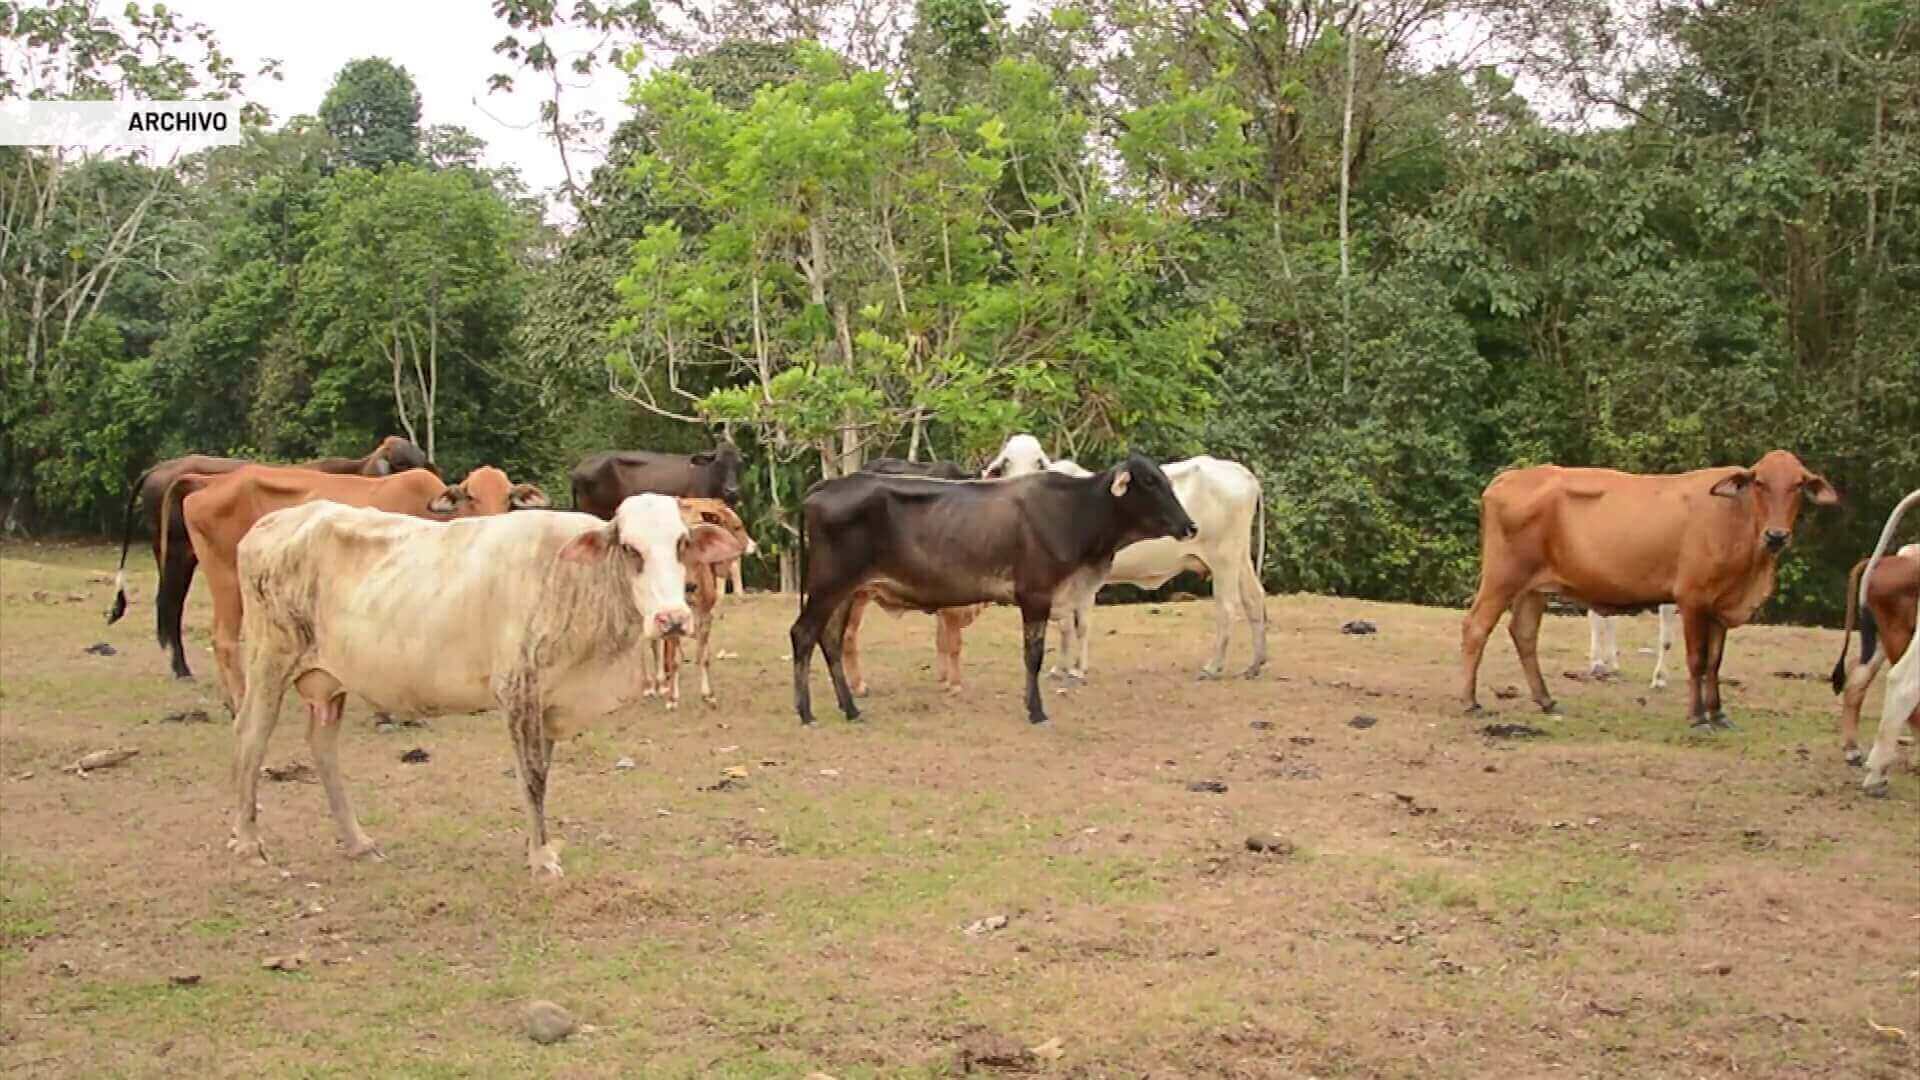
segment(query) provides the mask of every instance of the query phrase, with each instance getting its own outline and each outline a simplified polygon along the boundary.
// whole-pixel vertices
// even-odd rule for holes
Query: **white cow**
[[[527,812],[529,863],[535,875],[561,875],[557,843],[548,843],[543,802],[553,743],[639,695],[638,654],[647,639],[685,634],[693,620],[685,599],[686,564],[723,562],[741,555],[743,546],[720,527],[684,524],[675,499],[647,493],[626,498],[608,523],[583,513],[525,513],[443,523],[319,501],[263,516],[237,548],[239,575],[246,602],[243,627],[247,688],[240,712],[233,776],[237,797],[230,848],[244,857],[265,858],[256,823],[258,773],[285,691],[296,686],[309,715],[309,745],[343,843],[350,855],[379,854],[349,805],[336,756],[341,712],[348,691],[391,713],[435,715],[503,709],[513,744]]]
[[[1154,589],[1186,569],[1212,574],[1218,627],[1213,655],[1202,670],[1202,678],[1216,677],[1224,668],[1233,618],[1244,618],[1250,623],[1254,654],[1244,677],[1257,677],[1267,660],[1264,597],[1254,553],[1263,545],[1263,509],[1260,483],[1253,473],[1239,463],[1203,456],[1162,466],[1182,505],[1200,528],[1196,538],[1187,542],[1164,538],[1144,541],[1121,548],[1104,577],[1092,573],[1071,579],[1055,593],[1054,612],[1061,625],[1061,654],[1068,667],[1052,672],[1073,679],[1084,678],[1089,665],[1091,616],[1099,588],[1105,584],[1127,584]],[[1046,470],[1079,476],[1091,475],[1072,461],[1050,459],[1033,435],[1018,434],[1010,438],[986,469],[987,477],[1014,476]]]
[[[1899,735],[1904,727],[1920,732],[1920,637],[1916,637],[1889,671],[1881,718],[1874,745],[1867,759],[1863,787],[1870,795],[1885,796],[1888,790],[1886,775],[1897,755]],[[1892,511],[1860,583],[1859,602],[1864,609],[1868,596],[1868,584],[1874,570],[1886,552],[1900,520],[1909,507],[1920,500],[1920,489],[1907,495]]]
[[[1590,674],[1594,676],[1616,675],[1620,673],[1619,653],[1615,631],[1615,618],[1590,611]],[[1655,666],[1650,683],[1650,689],[1662,689],[1666,684],[1664,673],[1665,660],[1673,639],[1672,622],[1677,612],[1677,604],[1660,604],[1658,610],[1658,641]]]

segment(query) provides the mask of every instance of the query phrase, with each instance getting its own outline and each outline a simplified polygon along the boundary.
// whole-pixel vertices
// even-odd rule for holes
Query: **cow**
[[[672,497],[645,494],[624,500],[607,523],[587,514],[553,512],[439,522],[319,501],[267,514],[238,546],[238,575],[245,596],[246,684],[232,771],[236,799],[229,848],[242,858],[267,860],[257,825],[257,778],[281,704],[290,685],[307,705],[309,747],[347,854],[380,857],[349,805],[336,748],[345,696],[349,691],[388,711],[433,715],[462,714],[497,708],[505,712],[527,816],[529,865],[535,877],[560,877],[559,842],[547,839],[544,804],[553,744],[637,696],[637,646],[651,639],[683,636],[693,621],[685,602],[686,569],[738,557],[741,545],[722,528],[686,524]]]
[[[1915,635],[1916,589],[1920,589],[1920,544],[1908,544],[1884,559],[1871,582],[1874,595],[1870,604],[1860,605],[1860,579],[1870,560],[1863,558],[1853,566],[1848,579],[1842,651],[1829,679],[1834,693],[1842,695],[1840,727],[1844,760],[1851,765],[1862,765],[1866,756],[1856,743],[1860,714],[1870,686],[1886,663],[1899,662]],[[1861,633],[1859,662],[1849,664],[1851,639],[1857,618]],[[1882,621],[1874,612],[1885,611],[1890,617]]]
[[[1596,678],[1607,678],[1617,675],[1621,672],[1614,617],[1589,610],[1590,646],[1589,675]],[[1658,608],[1658,634],[1655,665],[1649,686],[1653,690],[1663,689],[1666,684],[1664,669],[1667,654],[1672,644],[1672,621],[1678,611],[1674,604],[1661,604]]]
[[[716,703],[711,680],[711,632],[722,583],[716,568],[703,562],[688,566],[687,594],[691,599],[692,620],[691,643],[699,671],[702,700],[710,706]],[[642,676],[650,680],[642,696],[660,695],[669,711],[676,709],[679,702],[678,671],[683,639],[671,637],[650,641],[647,653],[651,668]],[[751,555],[758,549],[737,513],[722,500],[706,498],[679,498],[678,502],[683,522],[689,527],[708,525],[723,529],[740,544],[743,554]]]
[[[1252,660],[1242,677],[1257,678],[1267,658],[1265,602],[1256,555],[1264,547],[1264,513],[1260,481],[1241,464],[1204,455],[1161,466],[1182,505],[1199,525],[1199,538],[1187,542],[1161,537],[1129,545],[1117,553],[1104,581],[1077,577],[1071,590],[1054,599],[1061,623],[1061,651],[1067,666],[1053,673],[1073,681],[1084,680],[1089,664],[1092,613],[1098,590],[1104,583],[1156,588],[1186,570],[1208,573],[1214,578],[1216,637],[1212,656],[1201,669],[1201,679],[1217,678],[1224,669],[1234,618],[1246,619],[1252,631]],[[1011,437],[985,470],[992,475],[1017,476],[1047,470],[1074,476],[1091,475],[1071,460],[1049,458],[1033,435],[1019,434]]]
[[[1688,718],[1699,729],[1732,729],[1722,707],[1718,676],[1728,629],[1745,624],[1773,591],[1778,557],[1789,544],[1803,501],[1826,506],[1839,502],[1835,488],[1786,450],[1771,450],[1751,467],[1719,467],[1672,475],[1638,475],[1604,469],[1540,466],[1503,472],[1486,487],[1481,498],[1481,580],[1462,628],[1462,703],[1470,713],[1480,711],[1476,690],[1478,669],[1488,637],[1504,612],[1511,611],[1510,632],[1537,706],[1550,715],[1559,711],[1539,670],[1537,632],[1550,594],[1558,594],[1603,615],[1622,614],[1673,602],[1681,619],[1689,675]]]
[[[978,617],[986,605],[970,604],[936,611],[936,666],[939,680],[948,693],[957,693],[961,688],[961,635]],[[865,678],[859,643],[860,631],[870,604],[878,599],[889,614],[898,615],[903,609],[889,606],[884,597],[873,589],[856,590],[845,621],[842,662],[850,688],[856,696],[866,696],[869,688]],[[974,478],[965,468],[952,462],[916,462],[893,458],[877,458],[864,463],[860,471],[878,475],[915,476],[941,480],[962,481]]]
[[[801,610],[790,631],[796,711],[802,724],[813,723],[808,675],[815,645],[823,652],[839,706],[849,721],[860,717],[841,662],[845,623],[855,590],[870,586],[885,605],[931,612],[981,602],[1015,602],[1022,615],[1028,721],[1046,722],[1038,682],[1054,593],[1078,574],[1104,578],[1116,551],[1130,543],[1163,535],[1190,541],[1200,533],[1159,466],[1135,453],[1110,469],[1085,479],[1048,472],[995,482],[960,482],[859,472],[815,485],[803,499],[801,545],[803,584]],[[805,553],[810,542],[817,552],[810,562]]]
[[[188,474],[215,475],[231,472],[252,463],[241,459],[200,455],[191,455],[164,461],[146,470],[130,488],[123,528],[123,546],[116,578],[116,594],[107,620],[110,625],[120,620],[127,608],[125,569],[136,516],[145,520],[152,539],[152,548],[158,571],[164,580],[170,568],[162,560],[163,543],[159,528],[165,494],[176,478]],[[305,462],[292,467],[342,475],[382,476],[417,468],[433,468],[420,448],[405,438],[389,435],[368,454],[358,458],[328,457]],[[176,504],[173,508],[174,533],[164,547],[179,564],[172,568],[183,598],[194,574],[192,551]],[[171,646],[171,668],[176,678],[191,678],[183,647]],[[163,636],[162,647],[169,645]]]
[[[1868,794],[1881,797],[1888,795],[1887,773],[1897,756],[1900,732],[1904,728],[1920,734],[1920,649],[1909,640],[1908,646],[1889,671],[1880,723],[1873,748],[1867,759],[1863,787]],[[1885,553],[1904,513],[1920,499],[1920,488],[1906,495],[1889,516],[1860,584],[1860,603],[1872,610],[1881,626],[1883,637],[1891,639],[1889,625],[1900,621],[1900,612],[1892,602],[1893,589],[1876,593],[1876,577],[1886,566]],[[1899,590],[1905,596],[1906,626],[1912,628],[1911,614],[1920,591],[1920,584],[1909,584]]]
[[[474,470],[461,484],[449,485],[431,471],[418,469],[378,478],[327,475],[286,468],[248,466],[230,474],[208,477],[189,474],[176,480],[167,505],[177,501],[198,561],[204,565],[213,602],[213,643],[225,701],[237,713],[245,685],[236,636],[242,624],[242,599],[237,576],[236,551],[241,540],[260,518],[271,511],[319,499],[425,517],[461,517],[500,514],[509,510],[546,507],[549,499],[533,484],[512,484],[505,473],[488,465]],[[160,606],[162,640],[179,649],[186,585],[163,577],[161,595],[172,600]]]
[[[724,442],[711,451],[688,455],[643,451],[608,450],[587,456],[569,473],[574,508],[609,521],[614,510],[628,495],[652,493],[677,497],[718,498],[731,507],[739,505],[743,462],[735,446]],[[736,563],[721,570],[722,578],[731,581],[735,594],[743,593],[742,568]]]

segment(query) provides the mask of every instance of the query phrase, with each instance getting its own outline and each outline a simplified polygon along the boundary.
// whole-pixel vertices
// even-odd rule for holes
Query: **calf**
[[[230,848],[241,856],[266,859],[256,823],[259,770],[287,688],[296,687],[307,709],[309,745],[342,842],[351,856],[379,853],[349,806],[336,747],[344,698],[349,691],[388,711],[433,715],[458,714],[498,708],[505,712],[527,815],[529,864],[535,876],[561,876],[557,842],[548,842],[543,807],[553,745],[636,696],[636,647],[645,640],[684,635],[692,619],[684,598],[686,569],[739,556],[740,544],[719,527],[685,525],[672,498],[644,494],[624,501],[609,523],[574,513],[523,514],[441,523],[320,501],[267,514],[238,546],[239,577],[245,592],[246,687],[232,772],[236,796]]]
[[[157,607],[177,610],[184,600],[195,570],[194,558],[177,502],[171,504],[172,533],[163,540],[160,521],[168,506],[166,496],[174,481],[187,474],[210,475],[226,474],[252,463],[245,460],[204,455],[191,455],[160,462],[143,473],[130,488],[114,602],[108,616],[109,625],[120,620],[127,608],[125,569],[136,517],[146,521],[163,587],[157,595]],[[359,458],[332,457],[311,460],[292,467],[340,475],[382,476],[417,468],[432,468],[424,453],[408,439],[389,435],[370,452]],[[170,649],[172,671],[178,679],[192,676],[181,644],[162,635],[160,643]]]
[[[1867,759],[1863,787],[1869,794],[1884,797],[1888,792],[1886,775],[1897,756],[1900,731],[1905,728],[1920,734],[1920,647],[1913,647],[1911,639],[1912,620],[1909,613],[1906,624],[1910,631],[1908,646],[1889,672],[1880,723],[1874,746]],[[1872,610],[1881,624],[1884,637],[1892,638],[1887,625],[1900,621],[1900,614],[1891,601],[1892,590],[1876,593],[1875,578],[1886,564],[1883,559],[1900,520],[1908,509],[1920,500],[1920,490],[1915,490],[1902,499],[1890,515],[1864,573],[1861,585],[1861,602]],[[1906,612],[1912,612],[1915,592],[1920,586],[1907,586],[1900,590],[1906,597]]]
[[[1860,714],[1871,684],[1885,665],[1900,660],[1914,637],[1916,608],[1920,608],[1920,544],[1909,544],[1884,559],[1870,582],[1872,595],[1865,606],[1861,606],[1861,577],[1870,560],[1862,558],[1851,570],[1848,581],[1842,651],[1830,677],[1834,693],[1842,695],[1840,728],[1843,754],[1848,764],[1861,765],[1866,757],[1856,744]],[[1850,663],[1850,645],[1857,614],[1862,635],[1859,661]],[[1875,613],[1884,611],[1886,619]]]
[[[961,690],[961,635],[978,617],[985,605],[971,604],[936,611],[936,666],[940,683],[950,694]],[[877,600],[888,614],[897,615],[904,609],[891,605],[883,595],[874,589],[864,588],[855,591],[845,622],[842,662],[851,691],[858,696],[866,696],[869,688],[864,676],[859,640],[860,631],[870,605]],[[879,458],[866,462],[860,471],[878,475],[911,476],[954,481],[970,480],[973,476],[964,468],[952,462],[916,462],[893,458]]]
[[[1619,654],[1614,621],[1616,617],[1589,610],[1590,644],[1590,675],[1603,678],[1618,675],[1620,671]],[[1658,608],[1658,641],[1656,651],[1656,663],[1650,682],[1650,689],[1662,689],[1666,684],[1664,669],[1667,654],[1671,646],[1672,636],[1671,623],[1678,609],[1672,604],[1661,604]]]
[[[1038,679],[1054,592],[1075,575],[1104,576],[1118,548],[1159,535],[1191,540],[1199,533],[1160,468],[1137,453],[1104,473],[1084,478],[1045,473],[986,484],[858,473],[819,484],[806,495],[802,509],[803,603],[791,632],[796,712],[804,725],[812,722],[808,676],[813,647],[821,646],[841,709],[850,720],[859,716],[842,664],[844,629],[854,591],[869,586],[888,605],[926,611],[984,602],[1014,602],[1021,609],[1027,677],[1026,709],[1031,723],[1045,723]],[[803,552],[810,542],[818,551],[810,563]]]
[[[326,500],[352,506],[365,506],[422,517],[459,517],[487,515],[549,505],[546,496],[534,484],[511,484],[504,472],[486,465],[474,471],[460,484],[448,485],[433,472],[418,469],[380,478],[317,474],[294,469],[248,466],[233,473],[214,477],[184,476],[167,498],[178,501],[197,560],[205,565],[213,604],[213,647],[226,704],[237,711],[244,689],[244,674],[237,650],[243,603],[237,576],[237,549],[244,535],[268,512],[312,501]],[[180,648],[182,603],[161,608],[162,640]],[[185,586],[163,578],[163,593],[184,597]]]
[[[1682,621],[1689,675],[1688,715],[1694,726],[1731,728],[1722,708],[1718,677],[1728,629],[1745,623],[1773,591],[1778,556],[1788,545],[1804,498],[1822,506],[1839,501],[1831,485],[1786,451],[1773,450],[1751,468],[1723,467],[1667,476],[1644,476],[1600,469],[1542,466],[1505,472],[1490,483],[1481,497],[1481,584],[1462,628],[1462,703],[1477,712],[1476,677],[1486,642],[1502,613],[1511,610],[1510,632],[1537,705],[1548,714],[1558,711],[1537,665],[1537,634],[1549,593],[1562,595],[1606,616],[1675,603]]]
[[[711,633],[721,585],[719,569],[706,563],[695,563],[688,566],[687,594],[691,598],[693,647],[700,676],[701,697],[709,706],[716,703],[711,680]],[[737,514],[720,499],[681,498],[677,500],[683,522],[690,528],[706,525],[723,529],[740,545],[744,554],[752,554],[758,549]],[[648,658],[651,662],[647,676],[651,681],[644,692],[649,695],[657,692],[665,702],[668,710],[676,709],[679,702],[678,674],[682,641],[675,636],[649,642]]]
[[[1089,665],[1092,615],[1098,590],[1107,583],[1156,588],[1186,570],[1213,576],[1217,632],[1212,656],[1201,669],[1201,679],[1217,677],[1224,668],[1233,620],[1246,619],[1252,631],[1252,659],[1242,676],[1255,679],[1266,663],[1265,599],[1255,555],[1264,548],[1262,491],[1258,478],[1241,464],[1204,455],[1162,466],[1178,499],[1199,526],[1198,538],[1185,541],[1157,537],[1121,548],[1103,580],[1080,576],[1054,601],[1061,614],[1061,650],[1067,667],[1055,672],[1073,680],[1083,679]],[[1000,475],[1020,476],[1044,469],[1078,477],[1090,474],[1072,461],[1049,459],[1031,434],[1011,437],[987,469]]]

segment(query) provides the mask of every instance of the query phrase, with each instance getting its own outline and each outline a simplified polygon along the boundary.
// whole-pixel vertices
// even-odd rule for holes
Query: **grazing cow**
[[[1773,450],[1750,468],[1721,467],[1674,475],[1643,476],[1602,469],[1543,466],[1514,470],[1496,477],[1483,492],[1481,510],[1482,581],[1462,629],[1462,704],[1475,713],[1477,673],[1486,642],[1502,613],[1511,610],[1510,632],[1537,705],[1548,714],[1558,711],[1539,669],[1536,637],[1549,594],[1560,594],[1606,616],[1675,603],[1681,619],[1689,674],[1688,717],[1698,727],[1732,728],[1722,708],[1718,676],[1728,630],[1744,624],[1773,591],[1778,557],[1790,541],[1803,499],[1827,506],[1839,501],[1833,487],[1787,451]]]
[[[178,500],[197,559],[205,565],[212,599],[214,653],[227,706],[237,711],[245,683],[238,648],[242,601],[237,575],[236,553],[240,541],[261,517],[272,511],[320,499],[423,517],[470,517],[549,505],[546,496],[534,484],[512,484],[505,473],[488,465],[475,469],[461,484],[449,485],[429,470],[413,470],[381,478],[327,475],[286,468],[249,466],[232,473],[214,477],[186,476],[177,479],[168,500]],[[163,641],[180,648],[182,602],[161,608]],[[185,586],[163,578],[161,594],[185,599]]]
[[[936,666],[940,683],[951,694],[961,689],[960,651],[962,632],[975,621],[986,605],[971,604],[936,610]],[[869,605],[877,599],[888,614],[897,615],[904,609],[890,605],[882,594],[873,589],[860,589],[855,592],[845,621],[842,662],[851,691],[858,696],[866,696],[870,688],[865,680],[858,637]],[[963,481],[973,479],[967,469],[950,462],[913,462],[895,458],[880,458],[866,462],[860,471],[878,475],[915,476],[940,480]]]
[[[931,612],[981,602],[1014,602],[1022,614],[1028,720],[1046,722],[1038,680],[1054,593],[1076,575],[1104,577],[1116,551],[1130,543],[1162,535],[1192,540],[1200,531],[1179,502],[1163,471],[1138,453],[1105,472],[1084,479],[1047,472],[1005,481],[979,483],[857,473],[814,486],[802,506],[803,603],[791,631],[796,711],[803,725],[813,723],[808,677],[813,647],[822,648],[842,713],[852,720],[860,716],[841,664],[845,624],[854,591],[871,586],[886,605]],[[809,542],[818,550],[810,563],[804,553]]]
[[[1590,642],[1590,675],[1601,678],[1617,675],[1621,672],[1615,626],[1615,617],[1589,610]],[[1678,611],[1674,604],[1660,604],[1658,610],[1658,642],[1656,650],[1656,662],[1650,683],[1650,689],[1662,689],[1666,684],[1664,666],[1672,641],[1672,621]]]
[[[1099,587],[1108,583],[1156,588],[1186,570],[1208,573],[1214,578],[1216,633],[1214,653],[1201,670],[1201,679],[1217,677],[1224,668],[1233,620],[1241,617],[1250,624],[1253,646],[1252,662],[1242,676],[1255,679],[1266,663],[1265,599],[1255,555],[1264,547],[1262,493],[1258,478],[1241,464],[1205,455],[1161,466],[1180,502],[1200,527],[1198,539],[1183,541],[1163,537],[1141,541],[1119,550],[1104,580],[1076,577],[1069,590],[1056,598],[1056,608],[1061,610],[1061,650],[1066,666],[1054,673],[1076,681],[1084,678],[1089,665],[1091,617]],[[1049,459],[1033,436],[1021,433],[1010,438],[987,469],[996,475],[1017,476],[1047,470],[1074,476],[1091,475],[1073,461]]]
[[[716,703],[711,680],[711,633],[721,585],[718,568],[704,563],[694,563],[687,568],[687,588],[693,614],[691,634],[694,653],[700,676],[701,697],[709,706]],[[683,521],[688,527],[707,525],[723,529],[740,545],[743,554],[752,554],[758,549],[737,514],[723,500],[702,498],[680,498],[678,502]],[[669,710],[676,709],[679,702],[678,673],[682,640],[674,636],[649,642],[646,697],[658,692]]]
[[[627,496],[651,492],[676,497],[719,498],[731,507],[739,504],[743,464],[736,447],[724,442],[711,451],[687,455],[641,451],[606,451],[587,456],[569,473],[574,508],[609,521],[614,510]],[[721,578],[731,580],[735,594],[744,593],[741,567],[738,562],[720,569]]]
[[[136,515],[146,522],[158,571],[164,581],[170,572],[162,557],[163,548],[177,564],[171,569],[183,599],[194,572],[192,551],[177,504],[172,507],[173,534],[164,543],[159,527],[166,493],[176,479],[186,474],[215,475],[229,473],[251,463],[240,459],[197,455],[166,460],[148,469],[130,488],[123,535],[123,547],[116,579],[116,595],[107,623],[116,623],[127,609],[125,570]],[[389,435],[370,454],[357,458],[320,458],[292,467],[342,475],[382,476],[417,468],[432,468],[424,453],[409,440]],[[178,679],[192,676],[183,650],[177,643],[171,647],[171,667]]]
[[[673,498],[645,494],[624,500],[608,524],[586,514],[546,512],[440,523],[321,501],[268,514],[239,544],[238,571],[244,593],[247,684],[233,766],[236,800],[230,848],[243,857],[266,859],[255,819],[259,770],[286,690],[294,686],[308,709],[308,740],[341,840],[352,857],[379,853],[350,807],[336,755],[342,708],[349,691],[391,712],[444,715],[500,708],[506,715],[527,815],[529,864],[535,876],[561,876],[557,842],[548,842],[543,807],[553,744],[638,695],[634,667],[642,641],[685,634],[692,619],[684,598],[686,568],[739,556],[740,544],[722,528],[685,525]]]
[[[1841,727],[1843,756],[1849,765],[1861,765],[1866,757],[1856,744],[1860,714],[1871,684],[1886,664],[1899,661],[1914,637],[1916,609],[1920,607],[1920,544],[1908,544],[1883,560],[1872,580],[1873,602],[1861,607],[1860,579],[1870,560],[1862,558],[1851,570],[1848,581],[1842,651],[1829,680],[1835,694],[1842,694]],[[1857,616],[1861,632],[1860,660],[1851,663],[1850,647]],[[1881,620],[1875,611],[1885,611],[1890,618]]]
[[[1898,738],[1903,727],[1920,735],[1920,649],[1911,642],[1889,672],[1879,728],[1866,764],[1863,788],[1868,794],[1884,797],[1888,792],[1886,776],[1898,753]],[[1886,567],[1885,553],[1904,513],[1920,499],[1920,489],[1907,494],[1891,513],[1861,581],[1860,602],[1872,609],[1882,628],[1883,637],[1891,639],[1890,624],[1900,621],[1901,612],[1890,602],[1892,590],[1877,592],[1876,578]],[[1916,593],[1920,585],[1909,585],[1901,590],[1905,596],[1906,625],[1911,628]]]

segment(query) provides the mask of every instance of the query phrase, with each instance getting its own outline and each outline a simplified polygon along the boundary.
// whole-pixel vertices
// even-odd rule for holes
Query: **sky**
[[[350,60],[370,56],[384,57],[404,67],[417,83],[423,103],[422,126],[453,123],[467,128],[487,143],[489,166],[512,165],[535,191],[553,188],[563,177],[557,152],[536,129],[540,96],[528,90],[488,94],[488,76],[515,69],[491,47],[509,32],[504,22],[493,17],[489,0],[335,0],[324,4],[279,2],[275,0],[177,0],[169,6],[185,18],[210,25],[222,49],[236,58],[242,71],[253,72],[267,57],[281,61],[282,80],[249,78],[245,97],[270,109],[275,127],[295,114],[316,112],[336,72]],[[608,120],[608,133],[628,111],[624,103],[628,77],[611,68],[566,91],[569,108],[590,107]],[[598,160],[571,156],[580,179]],[[545,85],[522,79],[531,90]]]

